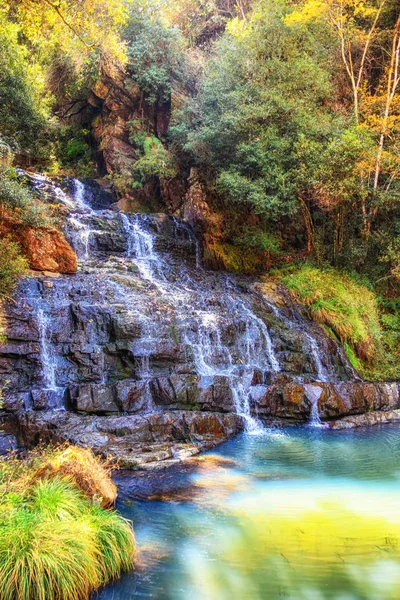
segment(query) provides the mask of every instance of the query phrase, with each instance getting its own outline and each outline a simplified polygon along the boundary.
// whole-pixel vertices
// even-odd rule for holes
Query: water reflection
[[[120,507],[126,516],[133,520],[137,539],[141,549],[137,572],[128,575],[100,595],[101,600],[127,600],[133,598],[209,600],[248,600],[289,598],[296,600],[394,600],[399,598],[400,570],[400,488],[399,480],[400,426],[384,426],[376,429],[341,432],[306,429],[272,431],[263,436],[244,436],[228,443],[208,456],[199,458],[185,485],[175,493],[155,495],[152,501],[135,501],[129,506]]]

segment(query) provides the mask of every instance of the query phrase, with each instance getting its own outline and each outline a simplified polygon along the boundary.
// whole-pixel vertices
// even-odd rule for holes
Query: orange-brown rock
[[[75,273],[77,269],[77,258],[72,248],[66,240],[63,233],[56,230],[26,228],[24,232],[19,236],[21,245],[29,261],[30,267],[35,270],[44,270],[52,272],[69,273]]]
[[[71,274],[76,272],[77,268],[77,258],[75,252],[66,240],[63,233],[55,229],[39,228],[19,225],[10,219],[2,221],[0,235],[9,235],[15,241],[19,243],[23,252],[28,259],[30,268],[34,270],[64,273]]]

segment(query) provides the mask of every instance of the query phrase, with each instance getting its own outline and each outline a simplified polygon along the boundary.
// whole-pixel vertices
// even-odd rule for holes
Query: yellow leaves
[[[234,17],[236,18],[230,20],[227,25],[227,29],[232,36],[235,37],[240,37],[248,28],[247,23],[243,20],[242,20],[237,17]]]
[[[313,20],[318,20],[323,18],[327,15],[329,8],[330,3],[323,0],[309,0],[299,9],[295,10],[286,16],[284,17],[284,21],[287,26],[295,25],[301,23],[306,23]]]
[[[27,0],[23,2],[17,1],[14,10],[25,36],[35,45],[45,49],[55,47],[70,53],[91,53],[96,48],[101,48],[106,50],[108,54],[122,60],[125,53],[119,38],[119,27],[127,21],[127,14],[126,3],[122,0],[87,0],[77,3],[70,0],[44,1]]]

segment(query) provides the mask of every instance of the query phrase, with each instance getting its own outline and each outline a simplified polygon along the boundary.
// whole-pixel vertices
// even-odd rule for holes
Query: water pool
[[[268,431],[263,435],[242,435],[194,461],[190,470],[183,473],[164,473],[166,486],[149,500],[134,500],[120,503],[118,509],[133,522],[139,551],[137,569],[103,591],[97,597],[102,600],[127,600],[134,598],[189,600],[251,600],[283,598],[307,600],[400,599],[400,425],[387,426],[349,431],[331,431],[309,428],[294,428]]]

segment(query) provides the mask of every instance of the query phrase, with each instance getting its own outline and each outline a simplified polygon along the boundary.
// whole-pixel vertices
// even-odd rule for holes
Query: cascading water
[[[51,332],[51,322],[50,317],[46,314],[42,308],[38,309],[36,317],[39,334],[42,366],[44,389],[47,390],[57,390],[56,379],[56,372],[57,366],[54,353],[52,349],[50,340]]]
[[[322,428],[326,426],[321,420],[318,407],[318,402],[322,394],[322,388],[315,386],[309,385],[305,385],[305,392],[311,406],[309,425],[312,427]]]
[[[307,340],[313,359],[316,368],[318,381],[327,382],[329,378],[327,371],[322,362],[318,345],[314,337],[313,337],[305,331],[305,336]]]
[[[136,265],[142,278],[151,282],[155,283],[164,278],[163,271],[163,262],[155,252],[152,235],[141,227],[138,215],[129,216],[120,212],[121,221],[127,236],[127,256],[134,259]]]
[[[33,297],[31,307],[39,308],[38,321],[43,378],[33,386],[65,391],[67,402],[75,402],[80,386],[91,389],[92,399],[104,393],[109,399],[120,393],[114,389],[119,382],[133,386],[132,398],[141,393],[137,411],[162,412],[164,407],[174,410],[193,410],[235,412],[243,417],[249,432],[259,432],[262,426],[254,416],[255,407],[274,381],[287,381],[287,360],[281,331],[285,329],[297,335],[296,342],[311,359],[307,362],[306,381],[328,381],[333,370],[326,368],[327,358],[322,361],[318,344],[311,333],[305,332],[305,323],[292,321],[280,309],[252,290],[250,281],[202,269],[199,254],[199,244],[191,227],[178,219],[164,215],[124,214],[110,209],[111,200],[99,197],[89,184],[71,179],[63,191],[41,176],[34,183],[47,194],[51,185],[55,198],[69,209],[66,219],[66,235],[78,253],[80,268],[76,276],[56,279],[40,292],[41,304]],[[313,424],[318,422],[318,404],[309,399]],[[49,315],[62,320],[54,328]],[[124,401],[119,395],[116,410],[121,410]]]
[[[168,297],[169,302],[175,296],[178,301],[174,305],[183,333],[185,343],[190,347],[196,369],[201,378],[207,378],[207,382],[218,376],[228,376],[231,381],[231,388],[238,414],[244,417],[249,431],[260,431],[261,425],[251,416],[250,405],[250,389],[255,368],[279,371],[280,367],[274,351],[267,327],[251,310],[244,301],[234,300],[225,289],[225,310],[233,312],[244,325],[245,332],[237,338],[236,360],[227,345],[222,342],[221,321],[224,316],[206,306],[203,290],[191,280],[185,287],[174,281],[173,288],[166,282],[164,262],[154,250],[154,242],[151,234],[143,229],[137,214],[132,221],[127,215],[120,214],[128,240],[127,254],[136,258],[135,262],[142,277],[157,285],[160,292]],[[192,320],[187,319],[191,306],[200,302],[201,309],[195,312],[195,327]]]
[[[79,259],[86,261],[90,259],[90,251],[91,241],[96,231],[91,224],[91,217],[95,216],[96,212],[91,207],[87,198],[87,189],[84,183],[77,179],[72,180],[72,198],[61,191],[62,196],[58,195],[61,200],[74,210],[68,215],[67,224],[67,230],[71,243],[75,250]]]
[[[306,331],[303,331],[305,350],[311,354],[316,373],[316,380],[322,382],[328,382],[331,377],[335,380],[335,377],[330,376],[329,372],[322,362],[319,346],[315,337]],[[289,318],[282,314],[278,307],[274,306],[272,303],[265,301],[265,304],[273,311],[274,315],[286,325],[290,329],[296,328],[295,322],[289,319]]]

